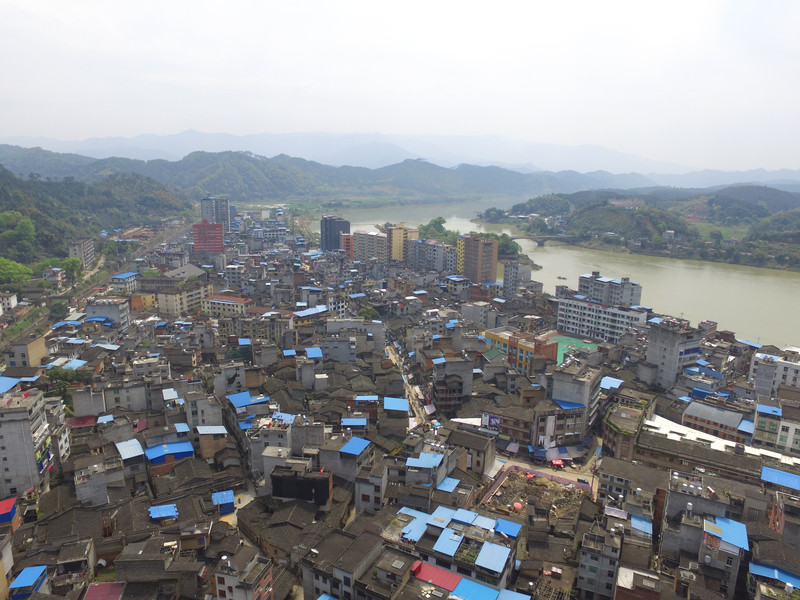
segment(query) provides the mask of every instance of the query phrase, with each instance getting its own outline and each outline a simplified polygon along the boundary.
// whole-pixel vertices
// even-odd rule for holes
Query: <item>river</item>
[[[545,292],[554,293],[556,284],[566,284],[576,288],[579,275],[597,270],[604,276],[620,277],[627,276],[642,286],[642,303],[653,308],[657,312],[689,319],[694,325],[703,320],[717,321],[719,329],[735,331],[737,338],[782,347],[788,345],[800,346],[800,317],[796,314],[800,304],[800,273],[736,265],[597,251],[574,246],[548,243],[545,247],[538,247],[530,240],[519,240],[521,247],[541,269],[533,273],[532,278],[543,283]],[[437,216],[445,217],[447,228],[463,232],[476,231],[511,232],[506,225],[481,225],[470,221],[475,215],[488,206],[485,202],[467,201],[459,203],[432,203],[391,208],[363,209],[356,211],[341,210],[336,214],[351,221],[351,230],[376,230],[375,225],[387,222],[403,222],[411,227],[422,224]]]

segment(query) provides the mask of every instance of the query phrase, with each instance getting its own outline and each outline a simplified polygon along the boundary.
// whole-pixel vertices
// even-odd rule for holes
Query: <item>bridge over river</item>
[[[515,240],[526,239],[534,242],[539,246],[545,246],[546,241],[557,241],[567,243],[575,242],[579,240],[579,236],[573,235],[512,235],[510,239]]]

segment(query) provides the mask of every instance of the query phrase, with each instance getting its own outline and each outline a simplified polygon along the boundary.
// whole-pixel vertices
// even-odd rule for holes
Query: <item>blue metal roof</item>
[[[114,420],[114,416],[112,415],[102,415],[97,418],[97,423],[100,424],[100,423],[113,422]]]
[[[778,580],[784,583],[792,584],[796,589],[800,589],[800,577],[786,571],[773,567],[761,564],[754,561],[751,561],[749,565],[749,572],[755,576]]]
[[[496,600],[499,594],[498,590],[482,585],[464,577],[461,580],[453,591],[452,595],[464,600]]]
[[[248,430],[252,428],[253,427],[253,423],[249,421],[239,421],[239,426],[241,430]]]
[[[133,277],[135,277],[139,274],[136,272],[125,272],[112,276],[111,279],[114,280],[120,280],[132,278]]]
[[[499,593],[496,600],[530,600],[531,596],[527,595],[507,589],[502,589]]]
[[[0,376],[0,393],[5,393],[12,389],[20,383],[20,379],[16,378],[6,377]]]
[[[619,388],[624,382],[624,380],[618,379],[610,376],[606,376],[601,379],[600,388],[606,390]]]
[[[444,492],[451,493],[456,490],[459,480],[454,478],[449,477],[445,477],[436,489]]]
[[[585,408],[585,406],[579,403],[569,401],[559,400],[553,399],[553,402],[557,405],[563,410],[578,409]]]
[[[296,356],[296,354],[297,354],[295,349],[285,349],[287,350],[283,350],[283,356],[286,357]]]
[[[409,412],[409,404],[408,399],[402,398],[398,398],[386,396],[384,399],[384,405],[383,403],[384,410],[396,411],[400,411]]]
[[[354,398],[357,405],[361,402],[371,402],[379,400],[377,395],[358,395]]]
[[[636,530],[640,531],[652,536],[653,530],[652,523],[649,521],[640,517],[631,514],[631,527]]]
[[[173,504],[168,505],[152,506],[149,509],[149,513],[150,517],[156,519],[173,518],[177,518],[178,514],[177,505]]]
[[[434,468],[440,465],[444,455],[431,453],[422,452],[418,458],[411,457],[406,460],[406,467],[427,468]]]
[[[367,440],[357,437],[353,437],[345,444],[340,448],[340,453],[355,455],[359,455],[369,446],[370,442]]]
[[[746,340],[742,339],[737,339],[737,342],[750,346],[757,349],[762,347],[762,345],[761,344]]]
[[[742,419],[737,429],[739,431],[745,433],[754,434],[754,424],[753,420],[747,419]]]
[[[259,404],[269,401],[269,396],[261,396],[251,397],[249,391],[245,391],[226,396],[226,397],[236,409],[242,408],[252,404]]]
[[[439,358],[434,358],[432,361],[432,363],[437,365],[440,364],[446,363],[446,358],[442,357],[437,357]]]
[[[362,418],[353,417],[349,418],[341,418],[341,425],[344,427],[361,427],[367,425],[367,418]]]
[[[215,426],[197,426],[197,433],[200,435],[209,435],[207,434],[216,435],[225,435],[228,433],[226,428],[222,425],[217,425]]]
[[[432,514],[428,517],[427,522],[428,524],[444,528],[450,523],[455,512],[455,510],[444,506],[438,506]]]
[[[522,527],[522,525],[518,523],[501,518],[498,518],[495,524],[495,531],[499,533],[503,533],[512,538],[516,538],[518,535]]]
[[[212,493],[212,504],[215,505],[225,504],[229,504],[234,502],[234,494],[233,490],[227,490],[223,491],[217,492]]]
[[[510,553],[510,548],[489,542],[485,542],[482,547],[475,562],[476,566],[479,566],[497,573],[502,572],[506,562]]]
[[[272,420],[279,420],[287,424],[293,424],[297,416],[297,415],[286,413],[279,411],[275,411],[272,415]]]
[[[722,517],[715,517],[715,523],[704,519],[704,531],[721,538],[724,542],[745,550],[749,550],[749,545],[747,537],[747,530],[745,524],[729,519]]]
[[[439,552],[448,556],[454,556],[463,538],[463,534],[446,527],[442,531],[433,547],[434,551]]]
[[[187,423],[175,423],[174,426],[177,433],[187,433],[191,430],[190,429]]]
[[[763,466],[761,473],[761,480],[765,482],[777,485],[800,492],[800,475],[772,468],[772,467]]]
[[[241,346],[250,346],[251,342],[250,338],[238,338],[238,345]]]
[[[24,568],[9,586],[9,589],[27,588],[35,584],[46,570],[46,566],[31,566]]]
[[[305,349],[306,355],[309,358],[323,358],[323,353],[321,347],[311,347]]]
[[[144,452],[147,459],[151,461],[168,455],[188,453],[195,453],[192,444],[188,441],[157,445],[151,448],[147,448]]]
[[[761,404],[757,404],[757,412],[762,414],[766,414],[774,416],[782,416],[782,410],[780,407],[772,406]]]
[[[488,531],[494,529],[496,524],[496,520],[492,518],[486,517],[479,514],[471,525],[479,527]]]
[[[299,318],[302,318],[312,316],[323,313],[328,311],[328,305],[320,305],[318,306],[301,311],[294,312],[294,315]]]
[[[134,438],[132,439],[120,442],[115,442],[116,448],[120,454],[122,461],[144,455],[144,451],[139,440]]]
[[[461,508],[457,509],[452,518],[452,520],[470,525],[474,522],[478,515],[474,512]]]

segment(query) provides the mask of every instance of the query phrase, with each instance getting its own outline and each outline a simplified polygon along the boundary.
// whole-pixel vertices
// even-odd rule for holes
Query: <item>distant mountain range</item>
[[[568,193],[598,189],[627,189],[661,186],[701,188],[742,184],[764,184],[790,191],[800,190],[800,170],[771,171],[757,170],[742,172],[698,171],[681,174],[656,174],[654,169],[680,168],[598,147],[573,147],[524,143],[500,137],[408,136],[310,134],[267,134],[244,136],[189,131],[171,136],[144,135],[133,138],[98,138],[77,142],[58,142],[51,140],[26,140],[30,143],[58,150],[0,144],[0,164],[24,179],[31,173],[54,179],[69,177],[93,183],[110,176],[136,174],[158,180],[191,201],[206,195],[225,195],[238,202],[299,198],[417,198],[457,199],[499,196],[513,201],[551,193]],[[605,164],[608,168],[588,170],[553,170],[552,164]],[[474,158],[478,164],[468,164],[466,158]],[[493,156],[495,165],[486,160]]]
[[[612,173],[687,172],[686,167],[655,161],[597,146],[571,146],[525,142],[501,136],[465,136],[307,133],[238,135],[205,133],[190,130],[171,135],[144,134],[130,138],[115,137],[95,138],[79,141],[63,141],[40,138],[0,138],[0,143],[30,147],[41,147],[55,152],[79,154],[96,158],[118,157],[142,160],[162,159],[175,161],[195,151],[215,152],[246,151],[269,157],[285,154],[333,166],[350,166],[374,169],[398,163],[408,159],[424,159],[444,167],[453,167],[464,163],[482,166],[499,166],[522,172],[573,170],[583,172],[604,170]]]

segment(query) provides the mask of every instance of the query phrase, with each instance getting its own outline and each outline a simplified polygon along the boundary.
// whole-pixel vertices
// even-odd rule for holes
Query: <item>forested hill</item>
[[[55,181],[46,181],[35,175],[25,179],[18,178],[6,168],[0,167],[0,256],[28,265],[45,256],[64,257],[68,255],[68,240],[88,236],[92,237],[102,230],[143,224],[182,214],[191,207],[188,203],[157,181],[137,174],[115,175],[94,183],[86,183],[71,178]]]
[[[227,196],[234,201],[254,201],[299,198],[369,197],[376,198],[424,198],[459,199],[489,195],[524,198],[547,193],[564,192],[610,187],[627,188],[651,185],[651,181],[640,174],[616,175],[605,172],[579,173],[574,171],[522,173],[501,168],[464,165],[449,169],[421,160],[410,160],[378,169],[355,167],[333,167],[284,155],[268,158],[245,152],[193,152],[179,161],[154,160],[144,161],[118,158],[94,159],[72,154],[59,154],[40,149],[28,149],[0,144],[0,163],[20,177],[36,174],[42,178],[72,177],[85,182],[99,181],[110,175],[138,174],[155,179],[178,190],[188,199],[195,200],[207,195]]]

